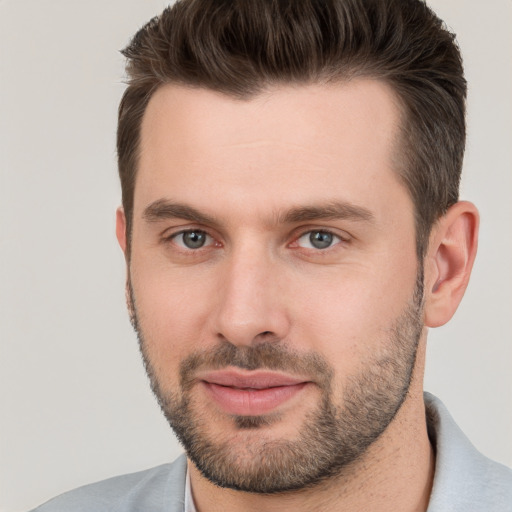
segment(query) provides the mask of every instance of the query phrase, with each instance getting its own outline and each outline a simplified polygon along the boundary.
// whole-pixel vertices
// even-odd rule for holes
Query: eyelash
[[[343,237],[339,234],[332,231],[328,229],[322,228],[320,229],[308,229],[307,231],[303,231],[290,245],[291,246],[296,245],[300,248],[307,250],[313,251],[316,253],[325,253],[330,250],[334,250],[339,244],[348,243],[349,241],[347,237]],[[299,240],[309,235],[310,240],[313,233],[320,233],[323,235],[328,235],[332,237],[333,241],[331,244],[324,248],[312,247],[303,247],[298,245]]]
[[[317,254],[330,252],[330,250],[334,250],[339,244],[346,244],[350,242],[350,238],[347,236],[343,236],[331,230],[323,228],[310,228],[301,232],[286,246],[292,249],[303,249],[307,251],[311,251]],[[210,235],[206,230],[190,228],[189,229],[185,229],[164,237],[163,238],[163,243],[173,243],[177,246],[179,250],[190,254],[202,252],[201,250],[205,250],[212,246],[222,247],[221,243],[216,241],[214,236]],[[314,233],[320,233],[331,236],[332,238],[337,240],[330,245],[324,248],[304,247],[298,245],[299,240],[308,235],[310,236]],[[196,248],[187,247],[175,241],[179,237],[189,233],[195,233],[204,235],[214,243],[207,243]]]
[[[215,241],[215,237],[211,236],[208,232],[202,229],[197,229],[191,228],[189,229],[185,229],[178,232],[172,234],[163,238],[164,243],[173,243],[178,246],[180,250],[187,252],[198,252],[199,250],[212,245],[219,245],[221,244]],[[215,243],[211,243],[202,246],[196,249],[184,247],[183,245],[179,244],[175,241],[179,236],[182,236],[189,233],[193,233],[205,235],[206,237],[211,239]]]

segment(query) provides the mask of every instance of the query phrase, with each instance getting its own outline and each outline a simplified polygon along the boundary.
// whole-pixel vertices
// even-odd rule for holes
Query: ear
[[[450,207],[446,214],[436,223],[430,237],[425,263],[425,324],[429,327],[438,327],[449,321],[455,312],[466,290],[477,251],[479,217],[478,210],[471,202],[461,201]]]
[[[116,211],[116,236],[119,244],[122,250],[125,255],[125,259],[127,256],[127,251],[126,253],[127,246],[126,223],[126,219],[123,207],[119,207]]]
[[[116,210],[116,236],[119,244],[124,254],[127,265],[125,292],[126,302],[131,324],[137,332],[137,321],[131,291],[129,264],[129,259],[127,251],[126,216],[125,218],[124,208],[120,207]]]

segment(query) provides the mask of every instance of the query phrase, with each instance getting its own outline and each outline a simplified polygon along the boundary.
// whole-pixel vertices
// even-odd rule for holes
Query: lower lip
[[[280,386],[262,389],[243,389],[225,386],[202,381],[207,392],[210,396],[220,407],[225,412],[232,415],[255,416],[266,414],[271,412],[278,407],[294,397],[303,390],[307,383],[301,383],[292,385]]]

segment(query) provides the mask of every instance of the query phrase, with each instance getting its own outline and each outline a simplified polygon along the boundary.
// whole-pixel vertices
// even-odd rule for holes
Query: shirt
[[[190,473],[187,465],[186,476],[185,494],[184,503],[184,512],[197,512],[193,498],[191,490]]]

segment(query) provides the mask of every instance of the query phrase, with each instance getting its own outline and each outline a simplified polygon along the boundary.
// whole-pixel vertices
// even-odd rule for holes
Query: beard
[[[352,465],[363,458],[369,448],[389,426],[407,397],[414,371],[418,346],[423,327],[423,271],[419,271],[413,296],[386,334],[385,349],[365,361],[358,373],[346,379],[341,392],[334,391],[334,369],[318,352],[298,353],[276,339],[256,345],[237,346],[226,340],[210,349],[193,353],[180,363],[180,389],[174,392],[164,391],[155,371],[138,318],[134,293],[129,281],[127,285],[128,300],[131,322],[138,336],[141,353],[152,389],[164,414],[190,459],[203,476],[218,486],[247,492],[270,494],[310,488],[347,473]],[[274,439],[265,434],[265,429],[281,420],[278,412],[259,416],[231,416],[236,434],[214,435],[210,427],[215,420],[213,416],[195,406],[192,391],[197,371],[221,369],[229,366],[247,370],[268,369],[309,376],[321,392],[321,397],[316,407],[305,415],[295,439]]]

